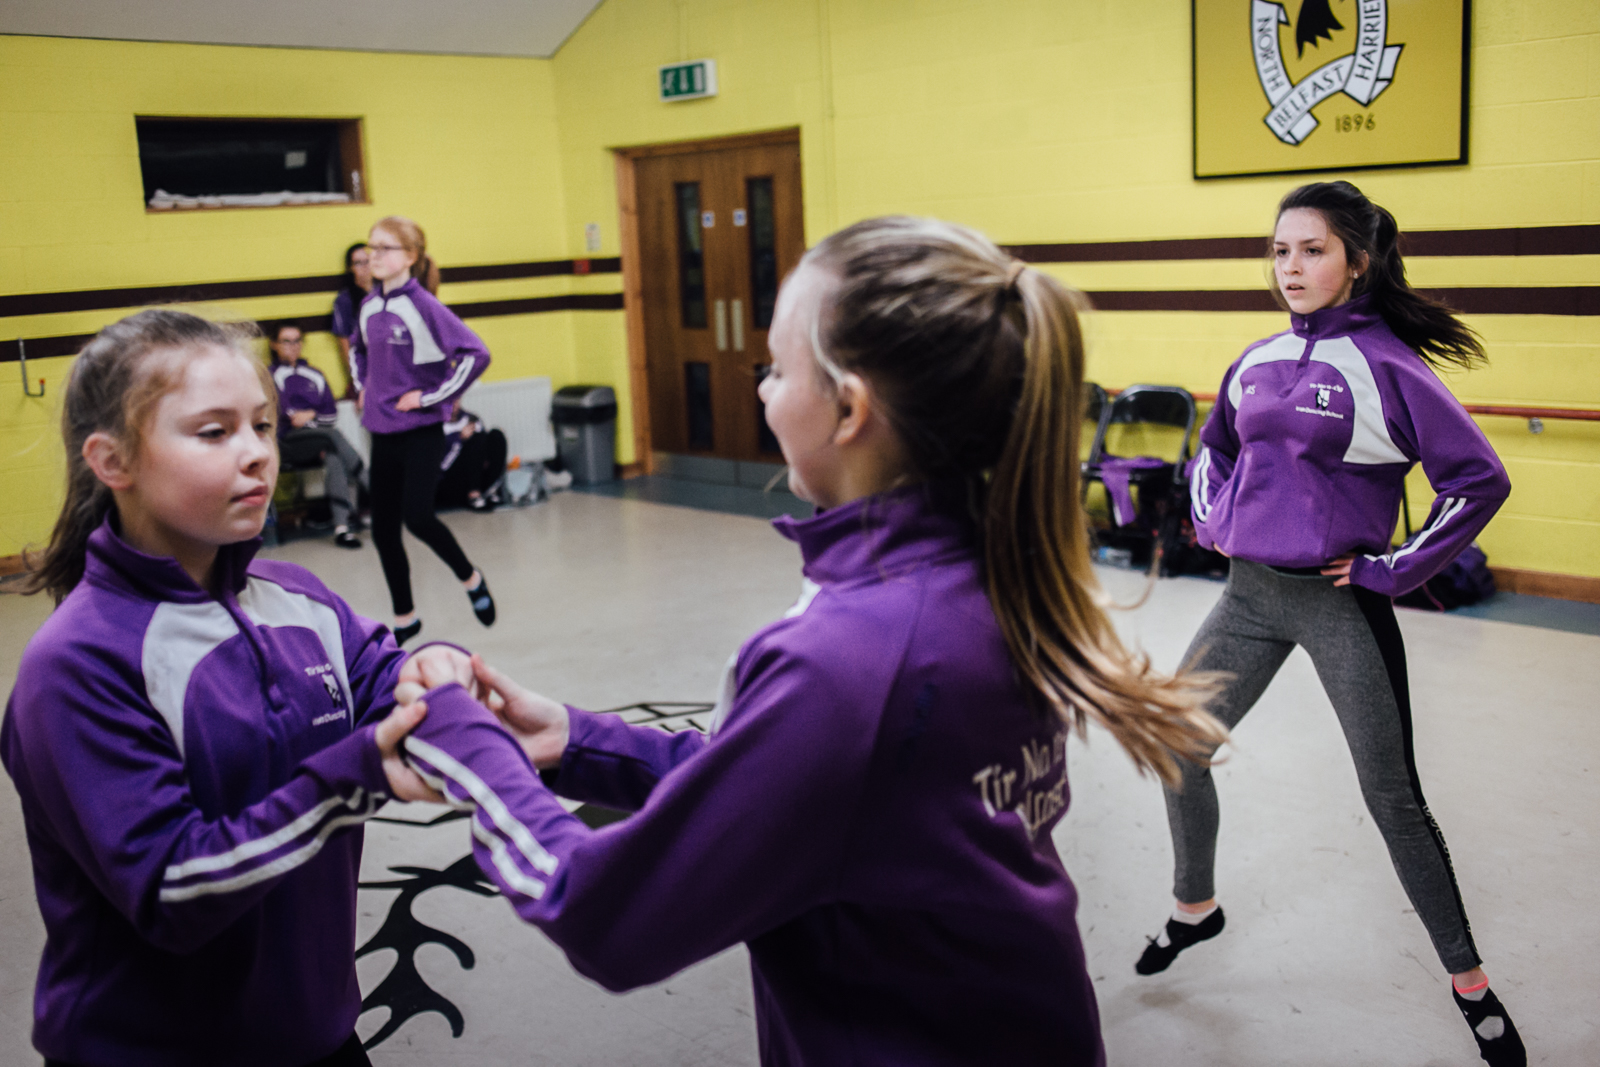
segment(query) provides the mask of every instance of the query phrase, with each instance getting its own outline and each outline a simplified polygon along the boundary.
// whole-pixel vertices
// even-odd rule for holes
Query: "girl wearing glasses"
[[[395,639],[402,644],[416,636],[423,626],[413,603],[408,559],[401,538],[402,525],[429,546],[464,584],[476,618],[486,627],[495,621],[495,605],[483,576],[470,562],[451,533],[435,514],[435,496],[447,442],[442,428],[454,402],[487,367],[491,356],[481,339],[434,296],[439,271],[427,255],[424,232],[409,218],[390,216],[373,225],[367,245],[373,288],[359,307],[351,351],[365,428],[371,433],[370,484],[372,534],[392,598]]]

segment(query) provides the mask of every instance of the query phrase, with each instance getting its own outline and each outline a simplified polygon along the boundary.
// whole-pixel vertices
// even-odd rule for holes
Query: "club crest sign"
[[[1193,0],[1194,171],[1196,178],[1466,162],[1467,0]]]

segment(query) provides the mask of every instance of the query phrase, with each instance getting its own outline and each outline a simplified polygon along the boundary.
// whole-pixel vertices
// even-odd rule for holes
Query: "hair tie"
[[[1023,271],[1027,269],[1027,264],[1019,259],[1014,259],[1009,266],[1004,285],[1007,290],[1015,291],[1018,278]]]

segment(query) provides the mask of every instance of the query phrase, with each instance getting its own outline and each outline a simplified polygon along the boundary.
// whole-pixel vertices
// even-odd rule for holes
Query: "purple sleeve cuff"
[[[658,783],[668,772],[706,747],[705,737],[690,729],[672,735],[651,727],[626,724],[618,715],[593,713],[569,707],[570,732],[554,787],[561,796],[626,811],[635,811],[643,806]]]

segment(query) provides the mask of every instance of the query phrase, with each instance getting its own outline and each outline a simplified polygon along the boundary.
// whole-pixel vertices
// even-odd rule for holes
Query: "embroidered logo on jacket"
[[[404,325],[400,323],[390,323],[391,333],[390,343],[393,345],[410,345],[410,336]]]
[[[318,677],[322,683],[334,710],[327,713],[314,717],[311,724],[317,726],[345,719],[347,715],[347,710],[343,692],[330,664],[325,664],[320,666],[304,668],[307,674]]]
[[[1342,393],[1346,390],[1342,386],[1334,384],[1310,383],[1309,388],[1313,390],[1316,407],[1297,406],[1295,411],[1326,417],[1330,417],[1343,420],[1345,415],[1330,410],[1332,392]]]

